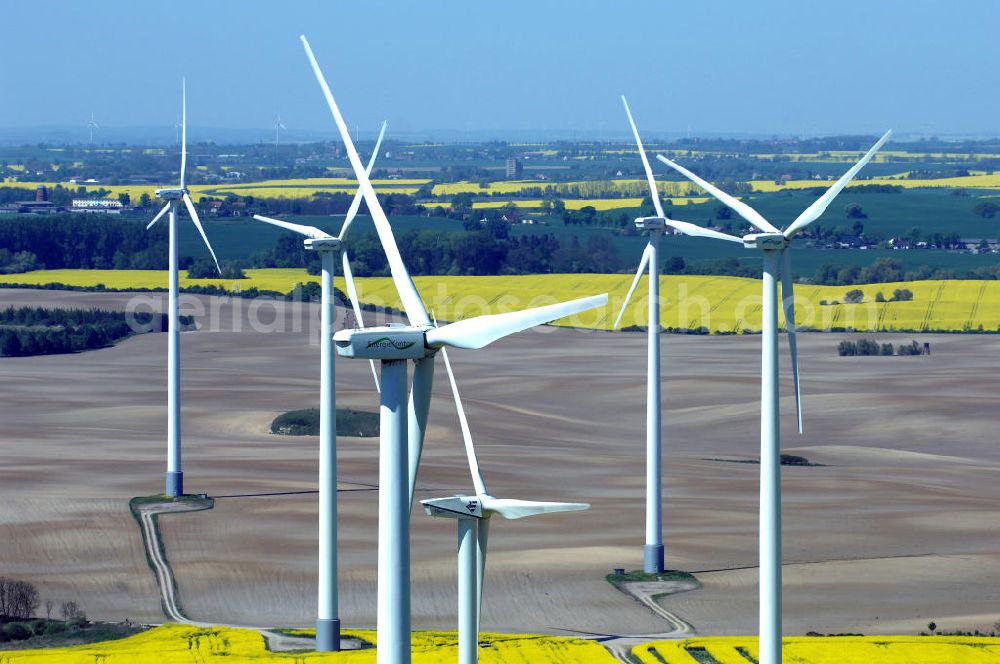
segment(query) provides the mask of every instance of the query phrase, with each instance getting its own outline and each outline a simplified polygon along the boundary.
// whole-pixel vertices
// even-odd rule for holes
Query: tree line
[[[110,223],[100,215],[77,215],[68,213],[60,215],[17,217],[3,220],[0,224],[0,247],[7,248],[6,265],[10,267],[14,256],[28,252],[35,257],[30,262],[34,269],[166,269],[168,258],[168,233],[166,224],[159,224],[147,232],[144,221],[121,219]]]
[[[28,356],[67,353],[106,347],[129,336],[146,331],[166,331],[168,322],[167,316],[159,313],[137,312],[129,315],[132,320],[127,320],[125,312],[116,311],[81,309],[54,309],[26,306],[22,307],[10,307],[0,310],[0,356]],[[181,316],[181,326],[188,326],[194,323],[190,316]]]
[[[879,343],[872,339],[861,339],[857,341],[844,340],[838,344],[838,356],[845,356],[910,356],[921,355],[925,353],[925,346],[920,344],[915,340],[908,344],[902,342],[897,348],[891,343]]]

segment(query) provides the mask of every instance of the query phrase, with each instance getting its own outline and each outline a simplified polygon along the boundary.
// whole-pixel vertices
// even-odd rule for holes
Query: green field
[[[846,190],[818,224],[828,229],[853,224],[842,211],[849,204],[860,204],[868,217],[861,220],[867,233],[890,237],[907,234],[915,227],[925,236],[934,233],[958,233],[962,238],[1000,238],[1000,216],[986,220],[971,211],[980,198],[957,197],[940,190],[910,190],[896,194],[874,193],[860,194]],[[997,264],[998,256],[931,249],[895,251],[889,249],[851,250],[833,250],[801,246],[796,250],[793,268],[798,278],[813,278],[823,264],[867,266],[879,258],[891,258],[902,263],[905,272],[924,266],[948,269],[960,276],[973,269]],[[209,219],[205,222],[207,234],[222,260],[243,260],[253,253],[273,247],[283,230],[247,218]],[[620,229],[598,226],[566,226],[559,219],[549,218],[546,225],[516,225],[510,230],[514,236],[552,234],[565,246],[575,238],[584,246],[591,236],[609,237],[625,269],[637,261],[645,243],[642,236],[621,234]],[[732,257],[747,265],[760,266],[760,256],[733,243],[668,234],[661,240],[661,256],[682,256],[688,263]],[[816,198],[806,192],[796,191],[785,194],[768,194],[750,197],[751,204],[778,226],[785,227]],[[462,221],[440,217],[392,216],[392,225],[397,235],[416,230],[464,232]],[[671,211],[676,218],[704,225],[718,223],[719,203],[709,201],[678,206]],[[200,257],[208,255],[193,225],[180,224],[181,254]],[[316,226],[334,234],[339,232],[343,217],[288,216],[288,220]],[[361,215],[351,232],[374,233],[371,218]],[[615,212],[631,218],[642,213],[641,208],[626,208]],[[733,216],[734,232],[739,233],[743,224]]]
[[[858,304],[837,304],[852,287],[801,284],[795,292],[799,327],[821,330],[852,328],[861,331],[902,331],[947,332],[1000,330],[1000,281],[930,280],[926,281],[861,285],[865,298]],[[572,274],[568,275],[462,276],[430,276],[413,278],[428,307],[442,320],[456,320],[487,313],[498,313],[608,292],[610,306],[558,321],[560,325],[601,329],[611,328],[631,281],[630,275]],[[703,327],[713,333],[742,333],[761,329],[760,280],[726,277],[678,275],[661,277],[662,324],[668,328],[695,329]],[[56,270],[1,276],[0,283],[29,286],[53,283],[91,287],[100,284],[113,289],[166,288],[167,275],[164,271],[111,270]],[[298,283],[319,280],[300,269],[247,270],[247,280],[189,279],[182,275],[181,286],[216,285],[231,290],[257,289],[288,292]],[[401,306],[389,277],[357,279],[361,300],[372,305],[397,307]],[[622,326],[645,324],[646,291],[644,280],[623,319]],[[888,300],[896,289],[911,289],[913,301],[875,302],[879,291]]]

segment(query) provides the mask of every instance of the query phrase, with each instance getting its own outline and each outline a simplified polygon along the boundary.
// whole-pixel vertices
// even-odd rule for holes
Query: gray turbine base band
[[[165,474],[165,483],[166,495],[171,496],[183,496],[183,471],[167,471]]]
[[[316,650],[320,652],[335,652],[340,651],[340,619],[318,619],[316,623]]]
[[[647,573],[659,573],[664,571],[664,547],[661,543],[660,545],[644,545],[644,571]]]

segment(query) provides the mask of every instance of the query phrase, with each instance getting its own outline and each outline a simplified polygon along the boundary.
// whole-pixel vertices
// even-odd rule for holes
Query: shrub
[[[862,302],[864,298],[864,294],[862,290],[858,289],[852,289],[845,294],[844,299],[845,303],[854,304]]]
[[[53,635],[60,634],[67,631],[67,627],[66,623],[55,621],[51,621],[46,624],[44,631],[44,635]]]
[[[896,289],[890,301],[913,301],[913,294],[911,290],[907,289]]]
[[[881,346],[881,355],[886,356],[891,356],[895,354],[893,345],[890,343],[886,343]]]
[[[904,356],[922,355],[922,346],[920,345],[915,340],[908,344],[901,344],[898,348],[898,355]]]
[[[369,437],[378,436],[379,417],[377,413],[347,409],[337,409],[336,416],[336,434],[346,436]],[[274,419],[271,425],[271,432],[276,434],[289,435],[319,435],[319,409],[307,409],[293,411],[280,415]]]
[[[1000,212],[1000,206],[988,201],[984,201],[976,204],[973,208],[973,212],[977,215],[983,218],[994,218],[999,210]]]
[[[3,631],[9,640],[16,641],[25,640],[33,636],[33,632],[28,624],[17,622],[11,622],[3,626]]]
[[[855,342],[844,340],[838,346],[838,354],[841,356],[855,356],[858,354],[857,349],[857,345]]]
[[[880,290],[876,295],[875,297],[875,301],[881,303],[885,302],[887,300],[886,299],[884,295]]]
[[[857,356],[876,356],[880,354],[880,347],[878,343],[870,339],[862,339],[857,342]]]

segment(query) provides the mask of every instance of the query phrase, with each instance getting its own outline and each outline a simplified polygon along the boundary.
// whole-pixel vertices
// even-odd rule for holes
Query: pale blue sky
[[[993,0],[930,2],[919,0],[846,0],[822,3],[797,0],[726,1],[587,0],[423,1],[262,1],[4,0],[0,37],[5,55],[0,71],[0,127],[84,124],[92,109],[105,127],[172,125],[177,114],[180,75],[188,76],[190,120],[194,127],[269,128],[278,110],[289,129],[330,130],[329,118],[296,37],[303,31],[308,35],[350,123],[372,131],[385,116],[397,132],[512,130],[595,131],[624,136],[627,130],[618,96],[626,93],[644,132],[752,134],[880,133],[890,126],[902,133],[999,134],[1000,3]]]

